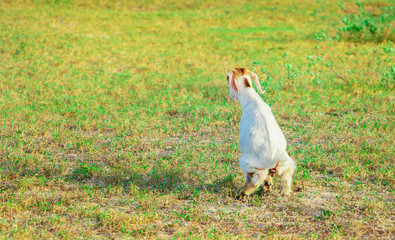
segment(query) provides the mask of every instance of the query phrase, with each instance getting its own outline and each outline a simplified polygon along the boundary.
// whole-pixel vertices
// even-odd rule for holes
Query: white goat
[[[239,143],[241,150],[240,167],[246,176],[245,185],[237,196],[238,199],[244,198],[256,190],[261,184],[265,182],[265,189],[270,191],[273,184],[272,178],[275,174],[280,176],[284,195],[289,195],[291,192],[292,176],[296,168],[296,164],[286,151],[286,140],[271,111],[271,108],[262,100],[257,92],[252,87],[251,77],[254,80],[260,93],[264,93],[261,88],[258,77],[255,73],[251,72],[244,68],[236,68],[228,73],[227,77],[230,89],[230,96],[235,100],[240,102],[242,109],[242,114],[240,126],[240,134]]]

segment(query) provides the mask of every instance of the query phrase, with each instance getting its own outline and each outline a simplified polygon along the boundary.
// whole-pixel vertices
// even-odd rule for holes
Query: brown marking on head
[[[240,76],[242,76],[247,75],[248,71],[246,68],[237,68],[233,69],[238,73],[235,75],[235,77]]]
[[[248,79],[245,77],[244,80],[244,84],[246,88],[251,87],[252,87]]]

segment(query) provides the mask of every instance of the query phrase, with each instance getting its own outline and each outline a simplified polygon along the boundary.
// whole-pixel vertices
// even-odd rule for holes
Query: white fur
[[[250,76],[236,76],[235,80],[239,93],[230,88],[230,96],[234,99],[239,101],[242,108],[242,115],[240,125],[240,133],[239,144],[241,149],[240,168],[246,175],[246,179],[248,178],[247,174],[255,173],[252,182],[261,185],[266,178],[268,170],[275,167],[278,162],[277,173],[281,178],[284,194],[289,194],[291,191],[292,176],[296,167],[295,163],[288,155],[286,151],[286,140],[271,111],[271,108],[264,102],[256,91],[251,87],[245,87],[244,78],[247,78],[252,87],[252,82]]]

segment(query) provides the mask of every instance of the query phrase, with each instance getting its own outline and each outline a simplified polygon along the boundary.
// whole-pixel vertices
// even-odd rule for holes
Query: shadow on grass
[[[150,171],[143,175],[135,171],[128,169],[117,169],[105,170],[94,164],[82,163],[77,167],[73,168],[65,178],[67,181],[79,184],[93,185],[95,187],[121,186],[127,194],[131,190],[132,186],[137,186],[138,189],[143,189],[146,191],[150,191],[159,192],[163,194],[178,194],[180,199],[191,199],[197,196],[203,192],[210,193],[226,197],[234,197],[240,184],[236,184],[236,178],[234,174],[229,174],[215,180],[211,183],[207,183],[203,182],[197,183],[193,176],[189,172],[184,172],[182,168],[167,168],[155,167]]]

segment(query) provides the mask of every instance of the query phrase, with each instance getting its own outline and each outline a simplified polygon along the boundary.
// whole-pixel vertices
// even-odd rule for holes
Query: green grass
[[[393,236],[395,206],[394,89],[395,78],[393,29],[385,34],[386,40],[357,42],[336,38],[343,17],[358,13],[359,8],[353,1],[269,1],[229,2],[191,1],[187,3],[155,1],[140,3],[103,1],[99,3],[85,1],[0,1],[0,238],[160,238],[216,238],[225,239],[246,238],[389,238]],[[225,72],[234,67],[247,67],[257,73],[266,92],[262,97],[270,106],[288,141],[288,151],[297,163],[292,196],[288,198],[281,195],[279,180],[275,178],[276,190],[269,194],[259,191],[243,202],[233,199],[245,180],[238,166],[239,153],[238,138],[241,110],[239,104],[230,99]],[[392,1],[362,1],[366,10],[375,16],[381,14],[381,7],[391,7]]]

